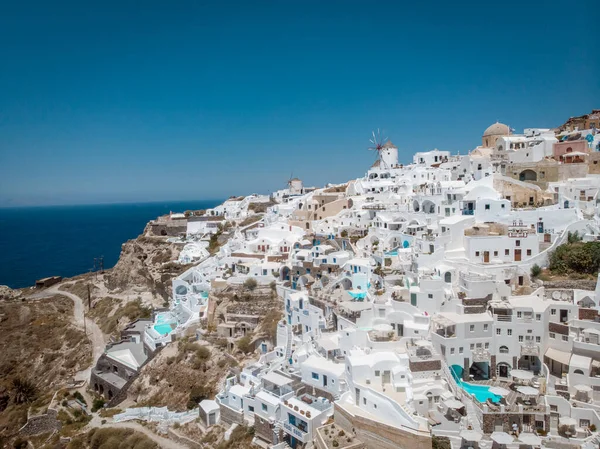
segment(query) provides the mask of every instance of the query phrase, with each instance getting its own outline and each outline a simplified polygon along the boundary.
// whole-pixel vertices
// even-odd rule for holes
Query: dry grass
[[[80,297],[81,298],[87,300],[88,296],[88,285],[90,285],[90,292],[93,296],[95,290],[99,289],[90,282],[84,280],[80,280],[74,283],[61,285],[59,288],[60,291],[65,291]]]
[[[151,309],[142,305],[141,300],[138,299],[124,303],[120,300],[112,297],[105,297],[95,303],[89,314],[98,324],[103,333],[110,335],[115,335],[130,322],[142,318],[151,318]]]
[[[73,302],[62,295],[36,301],[20,302],[0,302],[0,352],[2,359],[0,366],[0,435],[10,435],[25,423],[28,405],[37,411],[43,411],[48,404],[54,391],[64,386],[73,375],[91,364],[91,346],[86,336],[72,324]],[[35,385],[36,393],[34,402],[30,404],[16,404],[11,401],[12,380],[16,378],[25,379]]]
[[[130,429],[106,428],[91,429],[87,434],[74,438],[67,447],[67,449],[159,449],[158,445],[143,434]]]

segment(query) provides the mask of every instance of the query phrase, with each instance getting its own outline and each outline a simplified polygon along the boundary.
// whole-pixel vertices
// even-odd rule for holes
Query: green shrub
[[[254,347],[252,343],[251,335],[246,335],[238,340],[236,344],[237,344],[238,347],[243,353],[247,354],[254,351]]]
[[[541,274],[541,270],[542,271],[540,266],[536,264],[534,264],[531,268],[531,276],[532,278],[536,278]]]
[[[253,278],[249,278],[243,283],[244,288],[250,291],[251,291],[255,290],[258,285],[258,282]]]
[[[105,403],[104,399],[101,398],[97,398],[93,400],[92,410],[90,411],[95,412],[99,410],[104,407]]]
[[[577,273],[588,274],[596,274],[600,268],[600,241],[586,242],[581,242],[577,242],[560,245],[550,256],[549,270],[561,274]]]

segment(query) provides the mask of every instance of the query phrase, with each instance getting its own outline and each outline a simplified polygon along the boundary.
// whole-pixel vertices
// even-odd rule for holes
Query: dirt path
[[[104,351],[106,344],[106,340],[104,335],[96,323],[89,318],[85,317],[85,307],[82,300],[79,296],[73,294],[66,291],[59,290],[60,285],[65,284],[58,284],[40,292],[29,296],[28,299],[33,300],[40,299],[57,295],[62,295],[71,299],[74,303],[73,316],[74,314],[74,324],[81,329],[85,329],[86,333],[92,345],[92,363],[90,367],[75,374],[75,380],[89,380],[91,369]]]
[[[117,423],[113,422],[108,422],[104,424],[99,423],[102,418],[95,416],[94,417],[87,427],[107,428],[105,427],[118,428],[128,428],[142,433],[159,445],[162,449],[180,449],[188,447],[188,446],[177,443],[174,441],[156,434],[147,428],[137,422],[131,421]]]

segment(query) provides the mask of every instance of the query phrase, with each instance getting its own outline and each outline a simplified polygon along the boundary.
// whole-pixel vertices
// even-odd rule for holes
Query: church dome
[[[509,135],[510,133],[510,129],[507,125],[497,122],[487,128],[483,134],[483,137],[490,136],[500,136]]]

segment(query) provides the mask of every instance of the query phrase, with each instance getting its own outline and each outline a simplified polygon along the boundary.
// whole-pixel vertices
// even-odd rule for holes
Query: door
[[[383,372],[382,381],[383,384],[389,384],[391,381],[391,372],[388,370]]]
[[[328,383],[328,380],[327,375],[323,375],[323,386],[326,387],[327,387]]]
[[[484,263],[489,263],[490,259],[490,255],[489,251],[484,251],[483,255],[484,261]]]
[[[397,332],[398,336],[402,337],[403,335],[403,324],[397,324]]]
[[[216,424],[216,415],[213,411],[213,413],[210,413],[209,415],[208,426]]]
[[[514,254],[514,261],[521,261],[521,249],[515,249]]]
[[[560,322],[562,323],[566,323],[568,320],[568,310],[566,309],[561,309],[560,312]]]
[[[360,389],[356,388],[355,389],[355,405],[358,406],[360,405]]]

